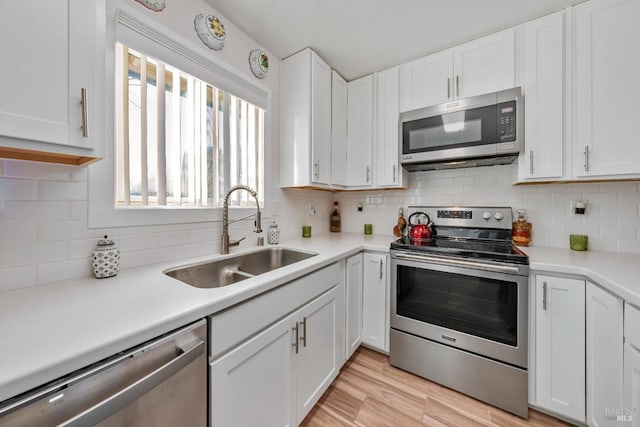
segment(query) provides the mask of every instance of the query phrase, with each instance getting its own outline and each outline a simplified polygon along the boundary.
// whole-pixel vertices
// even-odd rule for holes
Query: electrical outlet
[[[316,215],[316,211],[315,206],[313,201],[312,201],[308,203],[308,215],[309,217],[313,217]]]
[[[573,216],[586,216],[588,205],[588,200],[580,199],[572,199],[570,202],[570,215]]]
[[[363,212],[363,204],[362,202],[358,202],[357,205],[357,211],[359,212]]]

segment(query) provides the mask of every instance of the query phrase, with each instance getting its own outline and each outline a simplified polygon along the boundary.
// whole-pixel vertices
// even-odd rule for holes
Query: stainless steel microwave
[[[421,109],[405,112],[400,115],[400,136],[402,147],[402,164],[405,169],[411,171],[505,164],[513,162],[522,150],[524,135],[523,111],[524,105],[521,89],[518,87],[497,92],[454,101]]]

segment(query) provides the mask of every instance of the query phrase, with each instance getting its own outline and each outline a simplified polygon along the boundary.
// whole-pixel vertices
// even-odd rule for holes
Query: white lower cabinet
[[[362,313],[363,311],[362,343],[381,351],[388,352],[388,341],[387,336],[389,325],[388,293],[387,278],[387,255],[375,253],[364,253],[363,296]]]
[[[337,375],[340,367],[337,358],[337,329],[339,322],[338,303],[340,287],[335,287],[211,363],[210,377],[211,424],[215,426],[294,426],[299,424],[315,404]]]
[[[362,336],[363,314],[362,310],[363,294],[363,254],[359,253],[348,258],[346,270],[346,302],[345,306],[346,310],[346,359],[348,359],[359,346],[362,341]]]
[[[585,282],[581,280],[538,275],[535,280],[536,288],[536,370],[536,404],[541,407],[580,422],[585,422]]]
[[[632,421],[624,424],[634,427],[640,427],[640,414],[638,410],[640,406],[640,351],[628,344],[624,344],[624,400],[622,410],[620,414],[625,421]]]
[[[623,300],[587,281],[586,290],[586,322],[587,398],[587,422],[589,426],[598,427],[619,425],[613,411],[622,407],[623,393]]]

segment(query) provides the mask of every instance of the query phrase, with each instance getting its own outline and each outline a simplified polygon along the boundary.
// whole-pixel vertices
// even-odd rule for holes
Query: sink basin
[[[303,260],[317,255],[317,253],[281,248],[270,248],[229,257],[218,260],[178,267],[164,271],[164,274],[179,280],[189,285],[200,288],[212,288],[230,285],[241,281]]]

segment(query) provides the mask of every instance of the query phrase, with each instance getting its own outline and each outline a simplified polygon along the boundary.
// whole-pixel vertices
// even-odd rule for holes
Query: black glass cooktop
[[[394,241],[391,245],[391,249],[412,251],[437,254],[443,256],[447,256],[482,259],[528,265],[528,256],[521,251],[509,240],[487,240],[466,238],[446,237],[442,237],[438,236],[431,239],[412,239],[408,237],[404,237]]]

